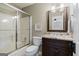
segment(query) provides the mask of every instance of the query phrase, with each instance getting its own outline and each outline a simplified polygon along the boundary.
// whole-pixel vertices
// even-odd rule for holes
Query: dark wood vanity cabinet
[[[45,56],[72,56],[73,54],[73,50],[71,46],[72,45],[72,41],[61,40],[57,39],[53,39],[49,38],[51,39],[47,38],[42,38],[42,55]]]

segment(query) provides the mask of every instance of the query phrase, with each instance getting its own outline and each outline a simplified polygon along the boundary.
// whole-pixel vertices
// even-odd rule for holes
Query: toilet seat
[[[39,47],[34,45],[29,46],[26,50],[28,52],[34,52],[36,49],[37,51]]]
[[[38,51],[39,47],[34,45],[32,45],[26,48],[26,56],[31,56],[35,55]]]

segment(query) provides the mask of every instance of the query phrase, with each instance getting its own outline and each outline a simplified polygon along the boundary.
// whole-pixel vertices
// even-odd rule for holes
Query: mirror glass
[[[49,11],[48,14],[48,31],[63,32],[67,32],[67,29],[68,25],[67,27],[68,23],[67,10],[67,8],[65,7],[63,8],[58,8],[54,10]]]

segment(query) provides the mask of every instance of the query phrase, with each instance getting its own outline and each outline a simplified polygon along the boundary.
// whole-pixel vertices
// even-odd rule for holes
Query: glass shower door
[[[3,4],[0,4],[0,53],[9,53],[15,50],[16,48],[16,16],[15,18],[16,14],[16,11],[13,9]]]
[[[20,12],[19,13],[18,15],[19,17],[18,21],[19,19],[18,23],[19,21],[18,25],[17,30],[18,28],[17,32],[18,30],[18,35],[17,44],[17,48],[20,48],[30,43],[30,27],[29,29],[30,25],[30,19],[28,15]]]
[[[17,11],[14,9],[4,4],[0,3],[0,54],[4,54],[2,53],[7,54],[8,54],[19,48],[21,48],[25,46],[30,43],[30,16],[29,16],[26,14],[19,11]]]

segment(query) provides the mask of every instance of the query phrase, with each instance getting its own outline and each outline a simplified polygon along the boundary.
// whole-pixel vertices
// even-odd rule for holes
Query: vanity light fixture
[[[65,7],[64,4],[60,4],[60,8],[64,8]]]
[[[60,8],[60,12],[62,12],[65,6],[63,5],[65,4],[61,4],[59,8]]]
[[[52,12],[56,13],[55,12],[57,11],[55,10],[60,8],[60,11],[63,11],[63,8],[66,6],[64,4],[60,4],[60,6],[56,8],[56,6],[52,6],[51,8]]]
[[[53,5],[51,9],[54,10],[57,8],[54,6]]]
[[[54,12],[55,14],[56,10],[55,11],[56,7],[54,6],[53,5],[51,9],[53,13]]]

